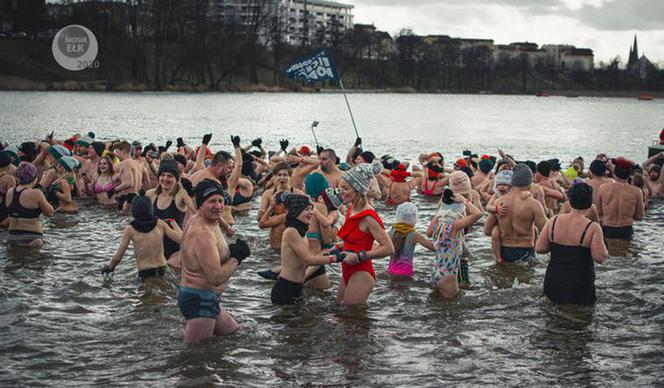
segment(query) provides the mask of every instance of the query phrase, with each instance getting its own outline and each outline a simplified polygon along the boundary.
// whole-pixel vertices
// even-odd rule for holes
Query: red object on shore
[[[638,99],[644,101],[651,101],[655,98],[653,96],[648,94],[643,93],[641,94],[640,94]]]

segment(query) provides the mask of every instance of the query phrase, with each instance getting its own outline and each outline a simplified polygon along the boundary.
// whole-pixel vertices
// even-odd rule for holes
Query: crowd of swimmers
[[[379,158],[364,148],[359,137],[342,160],[332,148],[292,147],[287,139],[281,139],[279,150],[267,152],[260,137],[244,144],[238,136],[229,137],[233,152],[210,150],[211,134],[205,135],[199,144],[186,144],[182,138],[161,146],[124,141],[99,141],[93,132],[58,140],[52,133],[42,140],[14,145],[0,144],[0,224],[8,230],[6,243],[38,248],[44,241],[41,215],[52,216],[54,212],[77,213],[79,201],[95,200],[102,206],[131,214],[132,220],[124,229],[115,255],[100,271],[108,279],[132,243],[139,279],[164,276],[169,267],[180,275],[178,305],[186,321],[184,342],[195,342],[214,335],[235,333],[239,326],[220,303],[220,297],[236,269],[252,253],[246,240],[225,241],[235,235],[235,217],[256,217],[260,229],[269,229],[269,244],[282,258],[279,266],[258,272],[263,278],[274,280],[270,301],[281,306],[301,301],[304,286],[325,290],[333,285],[325,266],[341,265],[336,298],[342,304],[366,304],[377,280],[373,260],[388,259],[387,272],[395,278],[412,278],[416,245],[431,252],[430,283],[445,300],[457,297],[460,288],[470,287],[467,234],[485,214],[483,233],[490,237],[496,264],[533,261],[537,253],[551,253],[543,286],[546,297],[556,304],[592,305],[596,302],[594,263],[602,263],[608,255],[605,239],[632,239],[634,222],[642,219],[650,198],[664,198],[664,151],[638,165],[625,158],[598,154],[589,164],[580,156],[563,168],[559,160],[521,161],[499,149],[497,156],[473,154],[470,150],[451,163],[439,152],[422,154],[412,166],[387,154]],[[410,201],[413,194],[434,200],[438,207],[426,230],[417,231],[418,207]],[[394,207],[394,223],[387,228],[373,206],[378,200]],[[253,198],[261,196],[257,210],[252,210]]]

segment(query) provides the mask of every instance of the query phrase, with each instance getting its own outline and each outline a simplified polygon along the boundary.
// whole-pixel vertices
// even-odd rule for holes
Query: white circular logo
[[[98,44],[95,35],[86,27],[79,25],[69,25],[59,30],[55,36],[52,43],[52,49],[53,57],[60,66],[71,71],[79,71],[91,67],[98,67],[98,62],[95,61],[98,51]]]

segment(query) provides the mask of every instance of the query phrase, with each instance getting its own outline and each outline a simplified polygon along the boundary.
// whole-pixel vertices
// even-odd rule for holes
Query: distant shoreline
[[[140,83],[126,83],[112,84],[105,81],[93,81],[85,82],[77,81],[49,82],[37,81],[14,77],[0,77],[0,91],[65,91],[88,92],[152,92],[167,93],[171,92],[180,93],[341,93],[340,89],[325,88],[319,89],[297,85],[292,88],[259,84],[254,85],[246,84],[239,84],[223,85],[217,90],[210,90],[207,85],[194,86],[180,85],[168,85],[165,90],[157,90]],[[519,91],[505,92],[477,91],[419,90],[409,87],[400,88],[370,89],[348,89],[348,93],[361,94],[435,94],[486,95],[511,95],[534,96],[538,92],[532,91],[525,92]],[[634,91],[577,90],[542,90],[543,98],[550,96],[565,97],[599,97],[622,98],[638,98],[645,93],[655,99],[664,99],[664,92]]]

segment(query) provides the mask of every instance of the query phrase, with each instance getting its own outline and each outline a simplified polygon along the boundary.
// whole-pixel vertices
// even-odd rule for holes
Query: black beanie
[[[174,160],[178,163],[179,163],[186,167],[187,163],[185,156],[181,154],[175,154],[174,156]]]
[[[158,176],[160,176],[164,173],[169,173],[173,175],[176,179],[179,179],[179,175],[180,175],[177,163],[178,162],[173,159],[174,160],[161,160],[158,171]]]
[[[195,196],[197,208],[201,206],[205,201],[214,195],[222,195],[226,201],[225,191],[222,186],[218,183],[210,179],[205,179],[199,183],[195,188]]]
[[[93,142],[91,145],[91,146],[95,151],[97,155],[101,157],[105,149],[106,148],[104,143],[100,142]]]
[[[155,218],[152,203],[143,190],[141,190],[140,194],[133,199],[131,206],[131,210],[133,218],[138,221],[151,221]]]

